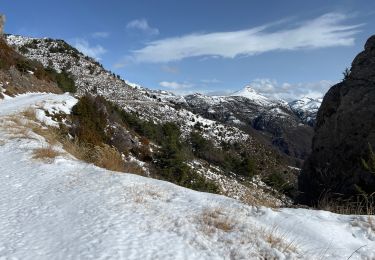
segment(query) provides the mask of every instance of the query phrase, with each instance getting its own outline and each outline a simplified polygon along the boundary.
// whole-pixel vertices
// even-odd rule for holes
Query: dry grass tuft
[[[50,161],[54,159],[61,154],[60,152],[55,150],[53,147],[49,145],[50,146],[34,149],[32,158],[34,159],[45,160]]]
[[[133,197],[135,203],[142,204],[146,202],[146,200],[144,196],[142,194],[138,193],[134,195],[134,199]]]
[[[253,192],[258,189],[258,194],[263,194],[264,192],[261,188],[255,187],[250,188],[246,187],[245,193],[241,196],[240,200],[245,203],[252,206],[262,206],[274,209],[280,208],[280,201],[270,195],[271,196],[263,196],[261,195],[255,196]]]
[[[84,144],[79,142],[78,139],[74,139],[72,140],[66,137],[61,140],[62,146],[63,144],[63,149],[76,158],[87,162],[91,162],[90,157],[91,151],[92,149],[88,146]]]
[[[232,219],[226,216],[220,208],[215,208],[213,209],[205,209],[200,217],[200,220],[203,225],[202,229],[204,233],[208,235],[213,233],[217,230],[221,230],[225,232],[229,232],[232,231],[235,225],[235,221]]]
[[[97,146],[94,148],[94,152],[93,157],[94,161],[93,163],[99,167],[114,171],[118,171],[122,172],[125,170],[124,163],[123,159],[121,155],[117,150],[117,149],[108,145],[105,145],[101,146]]]
[[[375,193],[367,196],[359,196],[354,199],[348,199],[346,200],[335,198],[324,197],[318,202],[317,209],[324,210],[332,212],[339,214],[350,215],[375,215]]]
[[[31,107],[28,108],[21,112],[21,116],[22,115],[29,120],[36,122],[37,121],[36,116],[36,109]]]
[[[32,131],[30,130],[31,126],[36,124],[32,122],[27,120],[18,115],[10,115],[12,116],[7,116],[3,118],[2,123],[0,127],[3,130],[8,134],[10,139],[33,139],[32,135]]]
[[[129,162],[125,162],[124,167],[124,172],[130,173],[142,176],[147,176],[147,175],[143,168],[137,163],[135,162],[131,161]]]
[[[262,233],[264,237],[266,242],[270,244],[272,248],[278,248],[278,250],[284,253],[285,252],[296,252],[298,251],[297,246],[294,240],[292,240],[288,241],[288,235],[285,233],[280,233],[277,226],[275,224],[270,230],[264,229],[263,228],[261,233]]]
[[[108,145],[104,144],[101,146],[97,146],[93,147],[84,143],[80,142],[76,139],[71,140],[67,138],[61,140],[64,150],[71,154],[78,159],[94,164],[99,167],[114,171],[122,172],[131,173],[143,176],[147,176],[145,172],[141,166],[135,162],[125,162],[122,156],[117,149]]]
[[[262,259],[274,259],[267,253],[274,249],[287,255],[302,255],[295,240],[290,240],[287,233],[281,233],[276,225],[272,229],[264,228],[260,228],[253,224],[248,225],[245,223],[238,222],[236,218],[229,215],[220,208],[209,208],[204,210],[198,218],[200,224],[199,228],[205,235],[210,236],[215,235],[216,239],[228,245],[232,245],[236,243],[243,244],[254,244],[262,247],[266,244],[269,249],[261,253]]]
[[[367,219],[368,224],[371,231],[375,234],[375,221],[373,216],[368,216]]]

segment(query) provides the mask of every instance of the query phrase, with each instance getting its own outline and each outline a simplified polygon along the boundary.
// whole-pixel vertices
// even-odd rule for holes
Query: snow
[[[258,93],[250,86],[246,86],[245,88],[230,95],[233,96],[239,96],[247,98],[251,100],[260,105],[266,106],[273,102],[268,98]]]
[[[334,214],[329,212],[304,209],[274,209],[247,205],[223,196],[192,191],[166,182],[130,174],[111,172],[77,160],[66,154],[61,155],[51,162],[32,159],[32,149],[46,145],[42,140],[9,138],[6,130],[0,128],[0,259],[265,259],[347,259],[352,255],[351,259],[375,259],[375,234],[369,216],[350,216]],[[0,120],[5,121],[7,116],[44,102],[45,107],[60,107],[67,110],[74,101],[68,94],[61,95],[48,94],[26,94],[0,101]],[[227,223],[228,228],[220,227],[219,223]]]
[[[290,103],[290,106],[295,109],[297,110],[297,109],[305,111],[313,111],[318,110],[322,102],[322,99],[315,99],[307,97],[303,97],[303,98],[294,101]]]

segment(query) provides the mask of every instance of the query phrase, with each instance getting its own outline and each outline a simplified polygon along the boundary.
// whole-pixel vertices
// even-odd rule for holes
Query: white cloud
[[[151,27],[146,19],[142,18],[143,19],[138,19],[130,21],[127,25],[126,28],[129,29],[134,29],[139,30],[147,34],[152,35],[157,35],[159,34],[159,30],[156,28]]]
[[[311,20],[305,21],[296,25],[287,24],[289,29],[269,30],[281,24],[275,23],[244,30],[228,32],[198,33],[186,35],[149,42],[144,48],[133,51],[132,58],[138,62],[147,62],[152,63],[176,61],[190,57],[213,57],[234,58],[238,56],[245,56],[254,55],[266,52],[280,50],[289,50],[310,49],[337,46],[349,46],[354,44],[354,35],[358,32],[358,28],[362,25],[347,25],[343,24],[350,18],[346,15],[337,13],[329,13]],[[149,27],[146,20],[135,20],[128,24],[128,27],[148,30]]]
[[[164,87],[173,90],[179,90],[189,88],[193,86],[192,84],[188,83],[180,83],[172,81],[172,82],[167,81],[163,81],[158,84],[162,87]]]
[[[164,64],[161,68],[162,71],[173,74],[177,74],[179,73],[179,69],[176,67],[165,65]]]
[[[109,32],[95,32],[90,35],[94,38],[108,38],[110,34]]]
[[[337,82],[326,80],[322,80],[317,82],[303,83],[292,84],[288,83],[284,83],[280,84],[276,80],[268,79],[256,79],[249,84],[253,89],[267,97],[279,99],[292,100],[301,98],[305,96],[313,98],[319,98],[323,97],[330,87],[337,83]]]
[[[84,54],[95,59],[100,60],[101,55],[102,55],[108,51],[100,45],[91,46],[87,40],[81,39],[75,39],[72,45]]]

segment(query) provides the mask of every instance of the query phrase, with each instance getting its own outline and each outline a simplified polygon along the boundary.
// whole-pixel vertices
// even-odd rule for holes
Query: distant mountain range
[[[249,86],[228,96],[210,96],[199,94],[180,96],[167,91],[146,89],[140,86],[126,82],[116,75],[106,70],[95,60],[84,55],[64,41],[46,38],[42,39],[11,35],[7,35],[6,38],[9,44],[15,47],[18,52],[31,59],[39,61],[46,67],[51,67],[59,72],[64,71],[72,75],[76,83],[78,96],[90,92],[101,95],[118,104],[128,111],[136,111],[141,117],[158,122],[174,121],[179,124],[184,134],[193,130],[192,120],[200,122],[208,126],[204,130],[205,135],[218,143],[225,141],[238,141],[250,138],[266,145],[272,145],[289,158],[291,163],[298,165],[303,161],[310,152],[311,141],[317,112],[322,99],[314,99],[306,97],[296,101],[288,102],[281,100],[274,100],[262,95]]]
[[[193,112],[200,115],[205,118],[221,122],[227,125],[232,125],[276,147],[284,154],[292,158],[296,158],[298,162],[305,159],[310,152],[311,141],[316,115],[322,100],[305,97],[289,102],[279,99],[271,99],[257,92],[250,85],[228,96],[210,96],[198,93],[184,96],[179,96],[167,91],[160,91],[148,90],[155,98],[173,103]]]

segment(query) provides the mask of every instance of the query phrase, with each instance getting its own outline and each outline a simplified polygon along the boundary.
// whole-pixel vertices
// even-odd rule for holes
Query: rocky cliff
[[[318,112],[312,147],[312,153],[304,165],[303,170],[299,178],[300,202],[314,204],[324,196],[339,196],[347,198],[363,192],[369,194],[375,191],[375,175],[364,169],[362,159],[367,160],[369,153],[369,145],[375,148],[375,35],[370,37],[365,45],[365,50],[354,59],[350,72],[345,75],[345,79],[331,88],[325,96]]]

